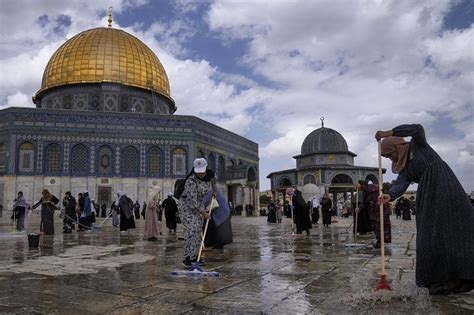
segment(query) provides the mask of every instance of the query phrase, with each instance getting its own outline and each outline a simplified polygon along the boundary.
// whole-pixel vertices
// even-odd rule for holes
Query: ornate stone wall
[[[174,111],[174,104],[168,104],[166,99],[160,95],[152,92],[136,88],[115,83],[103,83],[101,84],[83,84],[63,86],[46,91],[40,98],[36,99],[37,108],[68,110],[75,110],[101,112],[130,112],[156,114],[172,114]]]

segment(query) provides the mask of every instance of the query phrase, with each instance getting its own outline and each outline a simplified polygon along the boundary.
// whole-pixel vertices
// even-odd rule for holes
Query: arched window
[[[97,169],[98,175],[103,176],[109,176],[113,174],[113,165],[114,167],[113,152],[111,148],[112,147],[107,146],[103,146],[98,149]]]
[[[60,172],[61,163],[60,165],[61,152],[60,148],[58,144],[53,143],[53,144],[48,145],[45,152],[45,172],[48,173],[56,173]]]
[[[137,149],[132,146],[128,146],[123,149],[121,158],[122,174],[124,176],[138,176],[139,168],[139,153]]]
[[[6,168],[6,146],[4,143],[0,143],[0,171],[1,173],[5,172]]]
[[[292,186],[291,181],[287,178],[281,178],[279,181],[279,182],[278,186],[281,187],[288,187]]]
[[[218,160],[218,162],[217,177],[219,181],[225,181],[225,160],[221,155]]]
[[[311,174],[306,174],[308,175],[305,175],[303,179],[303,183],[304,185],[309,184],[316,184],[316,180],[315,176]]]
[[[173,150],[173,175],[175,175],[179,176],[186,175],[186,151],[182,148],[177,148]]]
[[[257,181],[257,177],[256,172],[254,167],[250,167],[247,172],[247,181],[250,182],[255,182]]]
[[[215,166],[216,162],[215,158],[213,154],[209,154],[208,159],[207,157],[208,166],[207,168],[213,171],[215,171]]]
[[[345,174],[338,174],[332,179],[331,184],[353,184],[352,178],[349,176]]]
[[[159,175],[161,172],[161,152],[159,148],[157,147],[152,147],[148,152],[148,164],[147,162],[148,168],[148,173],[151,175]]]
[[[70,164],[71,172],[72,174],[83,175],[87,175],[89,168],[89,154],[88,150],[85,145],[81,144],[77,144],[72,148],[71,153],[71,160]]]

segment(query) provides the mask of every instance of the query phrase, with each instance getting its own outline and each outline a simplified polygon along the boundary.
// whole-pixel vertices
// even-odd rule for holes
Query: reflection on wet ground
[[[380,255],[371,245],[373,236],[360,236],[354,241],[349,227],[351,219],[340,219],[328,229],[316,225],[309,235],[291,235],[291,227],[288,219],[282,224],[266,224],[266,218],[233,218],[234,243],[221,250],[205,251],[206,269],[220,272],[221,278],[196,278],[171,276],[172,270],[181,268],[182,241],[164,231],[156,243],[142,240],[144,220],[137,220],[138,229],[124,234],[106,222],[103,228],[89,232],[77,232],[62,235],[61,219],[56,218],[56,235],[42,236],[39,249],[29,249],[26,234],[12,233],[11,220],[5,215],[0,220],[0,313],[112,313],[124,314],[147,313],[266,313],[294,314],[299,313],[331,314],[364,313],[394,313],[443,314],[470,313],[474,311],[474,293],[429,298],[425,289],[417,288],[414,284],[415,244],[414,221],[410,222],[392,219],[392,243],[386,247],[387,274],[393,291],[373,291],[379,281]],[[33,214],[28,228],[30,232],[38,231],[39,217]]]

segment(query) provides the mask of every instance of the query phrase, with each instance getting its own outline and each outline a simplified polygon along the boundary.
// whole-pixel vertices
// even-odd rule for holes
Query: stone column
[[[245,207],[246,207],[245,196],[245,186],[243,183],[241,186],[241,193],[242,207],[242,211],[241,216],[246,216]]]

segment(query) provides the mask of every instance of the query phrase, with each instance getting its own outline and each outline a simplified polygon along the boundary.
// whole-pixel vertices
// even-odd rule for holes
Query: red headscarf
[[[405,167],[408,157],[409,147],[409,143],[404,140],[405,139],[401,137],[389,136],[391,137],[384,138],[381,143],[381,153],[383,157],[390,158],[396,152],[396,157],[392,161],[392,173],[399,173]]]

